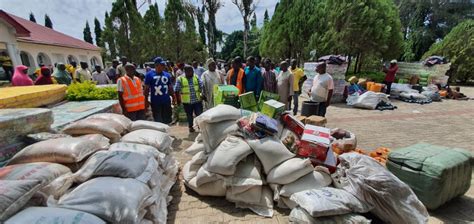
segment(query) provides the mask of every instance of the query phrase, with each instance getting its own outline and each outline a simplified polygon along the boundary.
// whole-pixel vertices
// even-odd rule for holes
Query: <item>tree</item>
[[[252,18],[250,22],[251,28],[252,29],[257,28],[257,18],[255,13],[254,13]]]
[[[459,0],[455,1],[449,0],[421,0],[417,1],[407,0],[395,0],[395,2],[398,6],[400,11],[400,17],[402,26],[403,36],[405,40],[404,47],[404,53],[402,57],[403,60],[412,61],[419,60],[424,53],[428,50],[433,43],[442,38],[455,26],[466,19],[474,19],[474,3],[469,0]]]
[[[118,51],[120,55],[126,56],[130,59],[128,60],[139,63],[145,62],[144,53],[147,49],[143,47],[144,31],[143,19],[137,9],[133,0],[116,0],[112,5],[112,9],[110,14],[110,18],[112,22],[113,35],[115,36],[115,44]]]
[[[433,44],[430,48],[429,51],[424,54],[423,59],[427,58],[434,55],[440,55],[448,58],[451,63],[451,68],[449,72],[451,79],[457,79],[464,83],[474,79],[474,59],[473,54],[474,56],[474,20],[470,19],[463,22],[454,27],[449,34],[448,33],[441,42]]]
[[[115,59],[117,56],[117,51],[115,41],[114,27],[113,26],[112,20],[109,16],[109,14],[106,10],[105,15],[105,19],[104,23],[105,25],[103,33],[103,39],[104,45],[108,45],[106,47],[107,51],[108,51],[106,55],[108,59]]]
[[[83,31],[83,35],[84,41],[88,42],[89,43],[93,44],[93,40],[89,24],[88,25],[88,21],[86,21],[86,23],[85,27]]]
[[[198,23],[199,36],[200,36],[201,41],[205,46],[206,42],[206,24],[204,20],[205,7],[203,5],[202,9],[199,9],[199,7],[196,11],[196,15]]]
[[[211,57],[215,57],[216,55],[217,44],[218,40],[222,40],[222,32],[217,31],[216,20],[216,14],[218,10],[222,7],[222,4],[220,0],[203,0],[203,4],[207,12],[208,17],[207,36],[209,49],[209,53]]]
[[[147,50],[144,57],[151,61],[152,58],[160,55],[161,51],[164,47],[163,42],[163,34],[164,36],[163,27],[163,20],[159,13],[159,9],[157,3],[155,3],[149,7],[144,16],[144,22],[148,35],[145,36],[145,46],[147,46]]]
[[[51,29],[53,29],[53,24],[50,18],[46,13],[45,16],[45,26]]]
[[[240,30],[239,31],[235,31],[229,34],[226,39],[223,46],[221,51],[220,58],[227,60],[228,60],[237,56],[242,56],[243,54],[243,40],[244,32]]]
[[[36,23],[36,20],[34,15],[31,11],[29,15],[29,20],[32,22]]]
[[[268,23],[270,20],[267,8],[264,13],[264,25]]]
[[[202,61],[206,58],[206,53],[203,45],[199,39],[195,26],[193,18],[189,7],[186,7],[182,0],[169,0],[166,6],[164,13],[165,17],[164,22],[166,32],[164,41],[166,46],[163,50],[165,57],[174,60],[182,62],[189,61],[194,59]]]
[[[253,0],[232,0],[232,3],[237,6],[240,12],[243,19],[244,25],[243,50],[243,56],[246,57],[247,55],[249,31],[250,31],[250,18],[254,12],[257,4],[258,3]]]
[[[100,23],[98,19],[96,17],[94,20],[94,30],[96,42],[96,45],[100,47],[103,47],[104,45],[102,38],[102,28]]]
[[[340,1],[327,1],[325,11],[328,12],[327,19],[327,32],[316,39],[319,46],[313,45],[317,48],[319,47],[320,51],[326,53],[351,55],[356,56],[355,69],[355,73],[359,72],[363,63],[363,59],[375,57],[389,59],[396,58],[400,55],[402,42],[401,26],[398,11],[392,0],[355,0],[342,5]]]

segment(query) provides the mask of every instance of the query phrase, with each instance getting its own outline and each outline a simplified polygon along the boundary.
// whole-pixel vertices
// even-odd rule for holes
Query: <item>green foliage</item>
[[[53,24],[50,18],[46,13],[45,16],[45,26],[51,29],[53,29]]]
[[[385,73],[381,72],[361,72],[356,74],[352,72],[348,72],[346,79],[348,79],[353,76],[355,76],[359,78],[362,78],[373,81],[377,83],[381,83],[384,81],[385,77]]]
[[[203,6],[201,10],[197,9],[196,15],[198,23],[198,29],[200,38],[202,43],[205,44],[206,44],[206,24],[204,20],[205,7]]]
[[[29,15],[29,20],[32,22],[36,23],[36,20],[34,15],[31,11]]]
[[[203,0],[203,5],[205,8],[207,12],[208,17],[207,28],[207,33],[208,45],[209,53],[211,57],[215,57],[216,56],[217,44],[218,42],[222,43],[223,41],[223,32],[218,30],[216,24],[216,14],[218,10],[222,7],[222,3],[221,0]]]
[[[83,83],[74,83],[69,86],[68,87],[66,96],[67,100],[72,101],[77,101],[98,100],[111,100],[118,99],[118,95],[116,87],[104,87],[98,88],[94,82],[87,81]]]
[[[144,55],[145,60],[151,61],[153,57],[160,56],[160,51],[164,48],[163,42],[164,38],[163,25],[163,18],[159,15],[159,10],[157,2],[149,7],[145,14],[143,18],[146,32],[147,30],[147,35],[144,35],[144,45],[147,46]]]
[[[237,56],[242,56],[243,54],[243,35],[244,35],[243,31],[239,30],[240,31],[235,31],[229,34],[226,39],[223,46],[219,57],[225,60],[227,60],[233,58]]]
[[[88,21],[86,21],[86,23],[85,27],[83,31],[83,35],[84,41],[88,42],[89,43],[93,44],[93,39],[91,33],[90,27],[88,23]]]
[[[415,1],[409,0],[395,0],[395,3],[399,6],[401,23],[405,41],[402,59],[406,61],[417,61],[421,59],[421,57],[430,47],[436,40],[441,39],[456,25],[466,19],[474,18],[474,3],[469,0],[460,0],[456,1],[448,0],[419,0]]]
[[[94,20],[94,30],[96,42],[96,45],[100,47],[104,47],[103,41],[102,38],[102,28],[100,22],[96,17]]]
[[[102,36],[103,36],[104,48],[105,46],[107,50],[106,53],[106,58],[109,60],[115,59],[117,56],[117,50],[115,42],[115,38],[114,29],[113,25],[112,20],[109,16],[109,14],[106,10],[105,15],[105,19],[104,23],[105,25],[104,30]]]
[[[270,20],[267,8],[264,13],[264,25],[268,23]]]
[[[423,55],[423,59],[433,55],[440,55],[448,58],[452,64],[450,71],[449,71],[454,78],[464,82],[474,79],[474,20],[467,20],[454,27],[452,30],[441,42],[433,44],[429,50]]]

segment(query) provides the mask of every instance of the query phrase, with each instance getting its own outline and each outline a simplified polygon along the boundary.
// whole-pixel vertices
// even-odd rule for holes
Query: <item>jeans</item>
[[[190,128],[193,127],[193,121],[194,119],[193,114],[197,116],[199,116],[203,111],[203,106],[202,102],[196,102],[198,103],[191,104],[187,104],[183,103],[183,106],[186,113],[188,123],[188,127]]]
[[[158,122],[166,124],[170,124],[172,121],[172,110],[171,103],[169,104],[151,104],[152,111],[154,120],[156,122]]]
[[[133,121],[140,120],[146,120],[146,117],[145,110],[138,110],[140,111],[127,112],[125,116],[129,118],[129,119]]]
[[[386,84],[386,94],[390,95],[391,91],[391,86],[393,82],[389,82],[385,81],[382,83]]]
[[[326,108],[326,102],[323,102],[319,104],[318,112],[318,116],[325,117],[326,113],[327,106]]]
[[[296,115],[298,111],[299,104],[299,100],[298,99],[300,95],[301,92],[299,91],[295,91],[293,97],[293,114]]]

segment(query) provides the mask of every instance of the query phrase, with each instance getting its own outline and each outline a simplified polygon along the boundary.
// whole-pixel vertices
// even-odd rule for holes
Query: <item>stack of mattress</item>
[[[65,97],[67,86],[65,85],[41,85],[39,86],[32,86],[10,87],[0,89],[0,109],[7,108],[31,108],[43,106],[56,103],[62,101]]]

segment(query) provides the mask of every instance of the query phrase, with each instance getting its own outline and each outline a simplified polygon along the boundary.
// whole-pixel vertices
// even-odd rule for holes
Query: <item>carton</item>
[[[214,105],[223,104],[233,105],[232,106],[238,105],[238,98],[239,92],[238,88],[233,85],[215,85],[214,88]]]
[[[269,117],[274,118],[278,117],[279,115],[285,111],[285,104],[282,103],[275,100],[268,100],[267,102],[266,100],[260,112],[265,115]]]
[[[265,91],[261,91],[261,92],[258,103],[258,109],[261,110],[265,101],[272,100],[272,99],[278,101],[279,99],[279,95],[277,93],[273,93]]]
[[[307,124],[318,126],[325,127],[326,123],[327,123],[327,119],[324,117],[313,115],[304,119],[304,123]]]
[[[240,104],[242,109],[245,109],[250,110],[256,112],[258,111],[256,99],[255,101],[255,94],[252,92],[248,92],[240,95],[239,94],[239,98]]]

